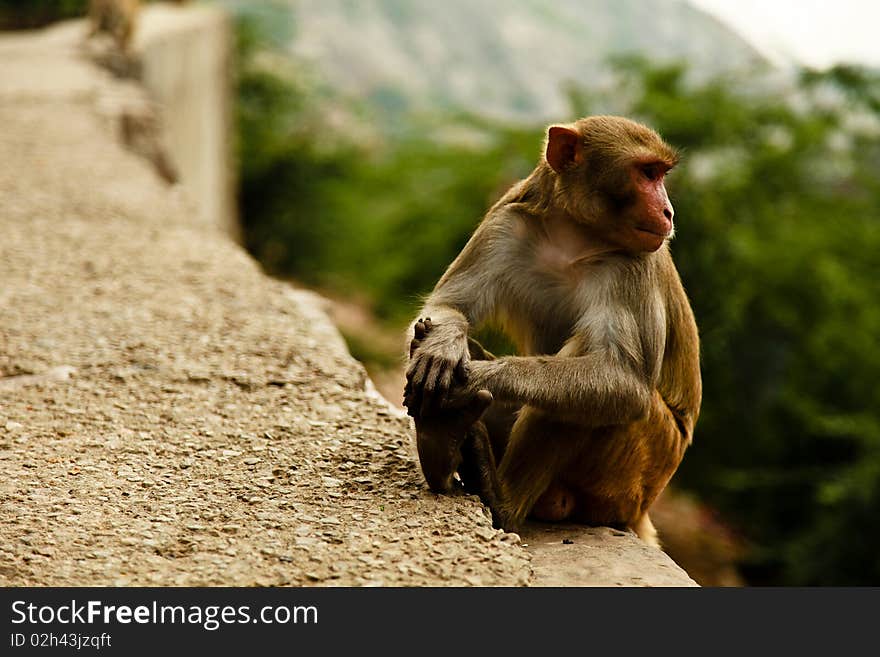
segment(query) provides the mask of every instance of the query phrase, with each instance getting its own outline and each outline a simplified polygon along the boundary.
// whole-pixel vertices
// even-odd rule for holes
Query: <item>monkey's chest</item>
[[[609,310],[607,301],[614,282],[608,271],[580,263],[573,263],[571,259],[555,253],[551,267],[547,257],[537,260],[532,275],[532,285],[520,290],[508,313],[518,319],[513,323],[520,325],[524,334],[528,336],[528,354],[556,354],[577,333],[585,343],[595,331],[583,332],[585,326],[601,326],[608,324]]]
[[[584,307],[580,301],[579,287],[573,284],[562,283],[552,277],[536,276],[534,280],[535,284],[528,289],[520,290],[505,310],[507,321],[504,322],[508,331],[517,343],[523,355],[556,354],[574,334],[579,324],[583,319]]]

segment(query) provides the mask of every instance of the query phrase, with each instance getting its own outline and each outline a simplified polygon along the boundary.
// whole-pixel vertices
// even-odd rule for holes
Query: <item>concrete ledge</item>
[[[531,584],[537,586],[557,587],[564,586],[635,586],[692,587],[699,586],[679,566],[662,551],[644,543],[631,532],[602,527],[590,528],[572,525],[553,525],[533,523],[521,534],[530,556],[533,573]]]
[[[203,221],[219,227],[235,239],[240,238],[235,195],[235,180],[232,161],[231,66],[233,36],[229,17],[218,8],[201,5],[181,6],[155,4],[144,6],[134,44],[135,55],[139,58],[141,80],[149,97],[161,106],[165,132],[164,143],[187,191],[191,196]]]

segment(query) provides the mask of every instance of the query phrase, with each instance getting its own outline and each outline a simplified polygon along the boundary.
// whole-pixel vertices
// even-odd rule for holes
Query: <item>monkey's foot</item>
[[[464,384],[467,380],[467,352],[450,357],[445,353],[445,349],[435,353],[430,350],[426,353],[419,352],[425,338],[438,327],[432,323],[431,317],[417,319],[413,329],[413,337],[409,349],[410,365],[407,370],[403,404],[407,409],[409,415],[415,418],[428,414],[436,414],[440,408],[452,405],[449,400],[456,384]]]
[[[430,316],[424,319],[420,318],[414,323],[414,337],[410,344],[409,357],[411,358],[420,345],[422,341],[430,331],[432,327],[432,322]]]
[[[471,397],[457,399],[430,416],[416,418],[417,447],[422,471],[432,491],[440,493],[453,491],[455,485],[453,476],[462,464],[462,446],[471,427],[475,425],[492,402],[493,398],[488,390],[481,390]]]

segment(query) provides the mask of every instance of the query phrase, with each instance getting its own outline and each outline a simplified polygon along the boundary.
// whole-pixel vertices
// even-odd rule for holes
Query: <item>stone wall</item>
[[[201,221],[218,226],[236,239],[240,237],[235,198],[235,179],[232,158],[232,86],[232,26],[228,15],[214,7],[191,4],[183,7],[160,5],[147,5],[142,11],[134,45],[135,54],[140,60],[141,81],[148,95],[160,105],[164,136],[164,144],[186,190],[198,208]]]

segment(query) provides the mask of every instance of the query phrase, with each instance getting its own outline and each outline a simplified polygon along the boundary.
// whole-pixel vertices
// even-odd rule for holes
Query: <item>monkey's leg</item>
[[[641,479],[643,496],[640,515],[628,524],[643,541],[658,548],[662,547],[657,531],[647,512],[664,489],[678,468],[691,441],[691,432],[693,427],[676,415],[663,398],[659,391],[655,391],[652,402],[652,407],[647,419],[631,429],[647,437],[643,439],[650,449],[647,463]]]
[[[474,424],[469,431],[461,448],[462,460],[458,472],[466,492],[478,495],[483,503],[488,506],[492,514],[494,527],[504,528],[505,524],[501,494],[494,454],[485,423],[481,421]]]
[[[657,534],[647,512],[677,470],[690,440],[689,425],[676,417],[659,392],[654,391],[650,411],[644,419],[625,425],[607,428],[607,433],[585,433],[581,439],[583,446],[579,456],[563,473],[564,480],[576,485],[577,504],[575,516],[578,521],[593,525],[624,526],[634,530],[638,536],[648,544],[658,545]]]
[[[507,517],[497,470],[497,464],[503,456],[520,407],[514,404],[493,402],[480,421],[470,429],[461,449],[461,462],[458,472],[466,491],[479,496],[481,500],[492,512],[493,524],[496,528],[513,529]],[[494,360],[495,356],[489,352],[477,341],[468,337],[469,356],[473,360]]]
[[[404,392],[404,400],[415,420],[420,461],[424,476],[434,492],[450,492],[454,486],[453,476],[457,471],[466,491],[479,496],[492,512],[494,526],[499,527],[508,526],[503,517],[500,488],[497,476],[496,460],[503,452],[518,409],[508,404],[495,405],[486,412],[493,399],[489,391],[479,391],[475,397],[457,398],[454,384],[441,407],[426,415],[420,411],[424,409],[412,395],[412,387],[408,384]],[[411,358],[421,345],[421,341],[433,330],[430,318],[420,319],[414,324],[414,334],[409,350]],[[469,357],[473,360],[492,360],[496,358],[473,338],[468,338]],[[485,421],[479,420],[485,413]]]
[[[569,517],[575,510],[576,494],[560,480],[559,474],[566,470],[577,453],[583,428],[577,425],[551,420],[543,412],[531,407],[525,407],[520,413],[514,425],[507,448],[498,469],[498,476],[501,494],[502,514],[513,528],[517,528],[533,510],[537,512],[536,517],[543,520],[558,521]]]

